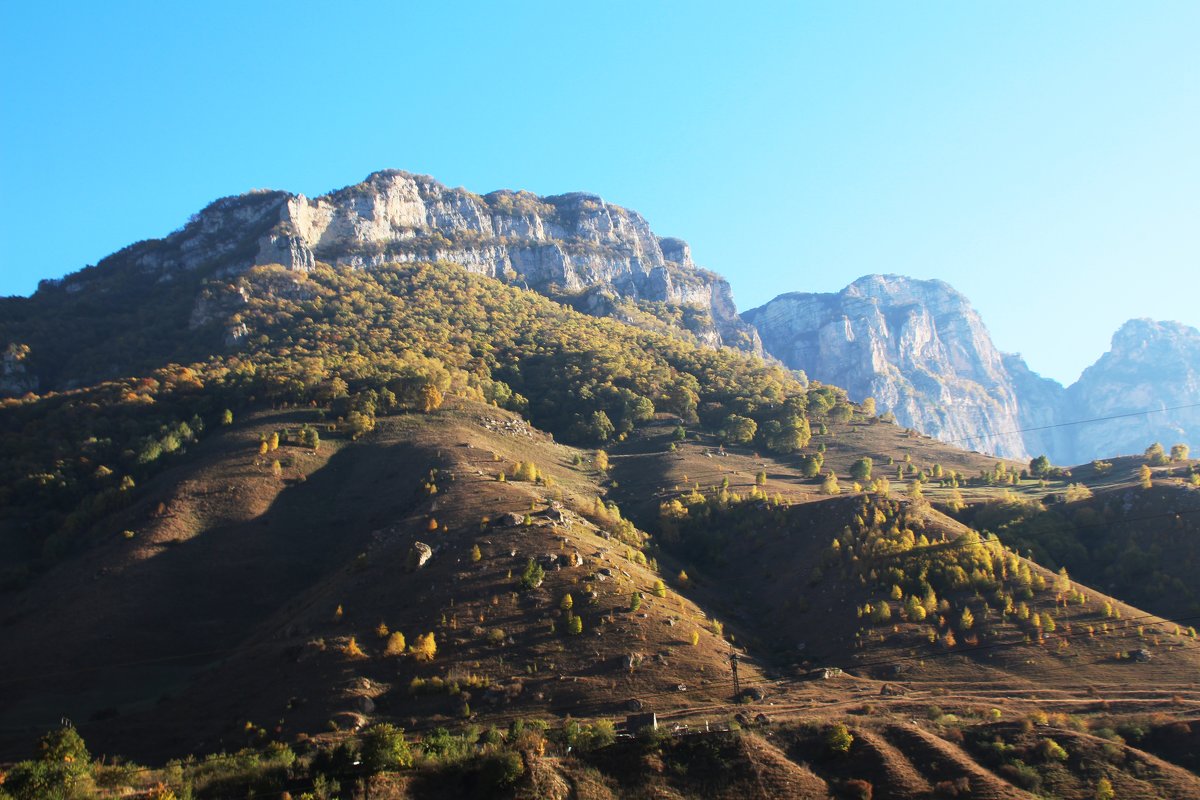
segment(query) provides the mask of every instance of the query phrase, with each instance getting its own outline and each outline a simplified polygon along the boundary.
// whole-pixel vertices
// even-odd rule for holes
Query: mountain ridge
[[[1047,453],[1056,464],[1072,465],[1107,456],[1138,453],[1157,440],[1169,445],[1200,437],[1200,415],[1178,408],[1200,395],[1200,331],[1178,322],[1158,322],[1144,318],[1130,320],[1114,333],[1111,347],[1069,387],[1034,373],[1019,354],[1000,353],[968,299],[944,281],[915,279],[894,275],[866,275],[836,293],[788,292],[742,315],[759,329],[766,350],[791,368],[803,369],[810,377],[843,386],[858,398],[873,397],[881,410],[893,411],[900,423],[950,442],[1017,459]],[[1124,413],[1120,423],[1077,424]],[[1147,412],[1148,418],[1130,428],[1129,415]],[[1151,413],[1172,408],[1170,416]]]

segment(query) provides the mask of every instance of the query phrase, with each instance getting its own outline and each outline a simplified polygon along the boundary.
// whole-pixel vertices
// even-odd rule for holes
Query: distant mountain
[[[1131,417],[1123,415],[1200,403],[1200,331],[1178,323],[1130,320],[1113,336],[1112,347],[1069,388],[1033,372],[1019,355],[998,353],[981,319],[965,297],[943,282],[872,274],[858,280],[836,294],[788,293],[742,315],[759,330],[766,350],[791,368],[804,370],[811,378],[842,386],[855,398],[874,397],[880,411],[891,410],[900,423],[959,446],[1014,458],[1045,453],[1056,463],[1070,465],[1108,456],[1142,452],[1149,444],[1200,443],[1200,407]],[[1112,416],[1118,419],[1076,425],[1072,422]]]
[[[837,294],[788,293],[742,315],[758,329],[767,351],[791,368],[804,370],[809,377],[846,388],[854,398],[874,397],[880,410],[892,410],[899,423],[961,446],[1020,459],[1028,458],[1026,443],[1016,431],[1021,428],[1017,396],[1001,354],[996,350],[982,321],[965,297],[944,282],[919,280],[893,275],[872,275],[859,279]]]
[[[1110,350],[1083,372],[1079,380],[1066,390],[1066,407],[1060,414],[1065,420],[1101,418],[1115,416],[1119,418],[1072,427],[1072,450],[1064,462],[1079,462],[1111,455],[1140,453],[1155,440],[1168,448],[1177,442],[1200,446],[1200,406],[1129,417],[1117,415],[1160,409],[1170,409],[1200,403],[1200,330],[1175,322],[1158,322],[1147,319],[1135,319],[1124,324],[1113,336]]]

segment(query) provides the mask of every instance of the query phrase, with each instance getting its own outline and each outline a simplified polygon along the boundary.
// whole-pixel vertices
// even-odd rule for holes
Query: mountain
[[[1147,319],[1135,319],[1126,323],[1114,334],[1110,350],[1083,372],[1078,381],[1067,389],[1065,419],[1094,419],[1115,416],[1119,418],[1075,426],[1072,454],[1060,463],[1076,463],[1112,455],[1140,453],[1155,441],[1168,448],[1177,443],[1200,444],[1200,348],[1200,330],[1175,322],[1158,322]],[[1136,412],[1174,409],[1141,415]]]
[[[431,178],[393,170],[374,173],[363,182],[316,198],[276,191],[259,191],[215,201],[165,239],[140,242],[60,281],[44,281],[33,298],[7,298],[0,307],[0,322],[40,314],[67,315],[80,305],[108,302],[112,312],[144,317],[151,294],[161,304],[164,287],[177,286],[169,321],[189,320],[192,330],[201,327],[215,314],[210,301],[199,289],[199,280],[235,277],[253,266],[276,264],[301,273],[322,265],[368,269],[383,263],[446,262],[546,294],[594,316],[610,316],[656,330],[672,330],[711,347],[726,345],[762,354],[756,331],[739,318],[727,281],[695,265],[684,240],[656,236],[642,216],[590,194],[575,193],[543,198],[527,192],[497,191],[485,196],[446,187]],[[6,358],[0,390],[18,394],[37,378],[43,389],[67,387],[76,378],[110,377],[137,366],[138,353],[114,363],[99,363],[87,353],[97,336],[88,330],[62,352],[47,354],[44,344],[16,339],[33,350],[24,364],[30,376],[14,372],[20,366]],[[102,335],[108,339],[131,327],[147,328],[147,319],[125,321]],[[242,335],[236,322],[221,334],[228,344]],[[118,287],[116,273],[126,278]]]
[[[576,292],[429,252],[366,257],[354,232],[378,222],[378,186],[320,204],[273,192],[220,201],[172,237],[136,245],[30,297],[0,301],[0,341],[10,396],[0,400],[0,797],[444,797],[559,798],[1096,797],[1105,780],[1125,797],[1197,797],[1200,644],[1186,622],[1157,616],[1195,607],[1197,550],[1191,546],[1197,462],[1176,460],[1142,476],[1136,459],[1022,480],[1022,464],[939,442],[852,403],[845,391],[692,331],[705,309],[637,298],[637,266]],[[940,316],[920,307],[915,288],[902,315],[876,300],[901,288],[863,285],[858,300],[900,338],[954,365],[957,384],[986,380],[955,341],[977,333],[952,302]],[[347,209],[301,233],[282,221],[289,207]],[[614,311],[596,316],[586,297],[611,295]]]
[[[837,294],[788,293],[742,315],[759,330],[766,350],[791,368],[804,371],[810,378],[846,388],[855,398],[873,397],[881,411],[890,410],[900,424],[967,447],[1023,460],[1029,452],[1020,435],[1019,402],[1011,379],[980,317],[966,298],[944,282],[919,280],[893,275],[872,275],[859,279]]]
[[[758,329],[766,350],[791,368],[802,370],[811,378],[845,387],[855,398],[874,397],[880,411],[892,411],[899,423],[952,443],[1020,460],[1032,454],[1047,454],[1055,464],[1073,465],[1112,455],[1139,453],[1156,440],[1166,446],[1200,440],[1200,409],[1190,407],[1200,395],[1200,331],[1175,322],[1129,321],[1113,336],[1112,347],[1069,388],[1033,372],[1019,355],[999,353],[968,299],[943,282],[877,275],[863,277],[836,294],[788,293],[742,315]],[[1109,416],[1117,419],[1075,424]],[[1173,409],[1139,416],[1137,412]]]

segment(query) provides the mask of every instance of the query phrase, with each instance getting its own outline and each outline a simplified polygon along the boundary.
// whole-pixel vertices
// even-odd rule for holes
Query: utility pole
[[[730,653],[730,661],[732,672],[734,694],[735,698],[740,697],[741,693],[738,671],[738,655],[736,651],[731,648]]]

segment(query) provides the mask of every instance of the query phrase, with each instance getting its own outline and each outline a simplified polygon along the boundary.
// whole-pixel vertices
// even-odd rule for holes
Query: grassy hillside
[[[238,341],[133,376],[5,402],[0,411],[0,541],[5,557],[0,754],[15,759],[66,716],[97,753],[132,755],[157,766],[123,772],[63,767],[64,732],[0,788],[24,799],[70,773],[82,796],[115,796],[164,784],[178,797],[318,792],[373,781],[371,796],[686,797],[862,797],[868,783],[879,796],[1095,797],[1105,779],[1125,796],[1195,796],[1192,723],[1200,712],[1200,646],[1189,626],[1152,615],[1189,609],[1190,463],[1160,467],[1146,490],[1135,462],[1032,478],[1026,466],[955,449],[880,420],[834,387],[816,385],[746,355],[579,314],[546,298],[443,264],[354,272],[257,269],[233,281],[202,279],[212,333],[237,329]],[[657,712],[661,731],[616,739],[613,726],[635,711]],[[218,753],[203,761],[164,766],[168,758]],[[741,693],[735,693],[730,656],[736,653]],[[1138,608],[1169,595],[1182,604]],[[416,763],[395,755],[406,740]]]

